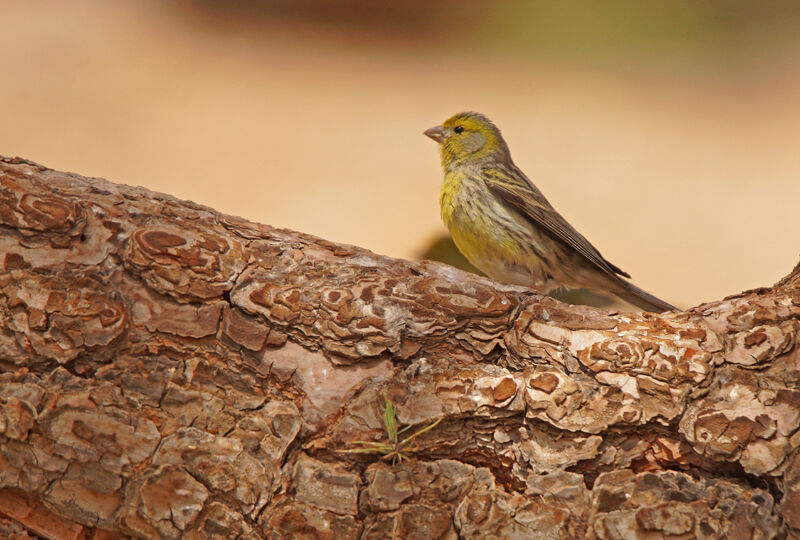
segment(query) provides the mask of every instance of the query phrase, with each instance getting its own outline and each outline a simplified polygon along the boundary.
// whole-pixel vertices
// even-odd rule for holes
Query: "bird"
[[[630,275],[603,257],[597,249],[556,211],[542,193],[514,163],[507,144],[497,126],[484,115],[476,112],[461,112],[422,133],[439,144],[444,178],[440,191],[441,216],[459,250],[477,268],[496,281],[528,287],[542,293],[561,288],[587,288],[597,292],[614,295],[646,311],[658,313],[677,309],[626,280]]]

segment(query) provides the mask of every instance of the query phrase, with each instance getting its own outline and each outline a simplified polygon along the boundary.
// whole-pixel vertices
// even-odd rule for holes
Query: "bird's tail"
[[[677,308],[663,301],[640,288],[626,281],[620,280],[623,289],[614,293],[624,300],[644,310],[651,312],[678,311]]]

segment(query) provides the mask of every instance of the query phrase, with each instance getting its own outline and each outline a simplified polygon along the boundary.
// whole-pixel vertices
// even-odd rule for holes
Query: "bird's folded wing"
[[[537,227],[543,230],[555,239],[564,243],[600,269],[612,275],[617,274],[630,278],[628,274],[605,259],[592,244],[572,227],[549,203],[541,193],[518,168],[514,167],[514,170],[484,169],[482,175],[487,186],[492,192],[514,208],[528,219]]]

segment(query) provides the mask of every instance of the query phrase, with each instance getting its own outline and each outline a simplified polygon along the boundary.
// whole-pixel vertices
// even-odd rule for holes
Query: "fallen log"
[[[408,262],[287,230],[257,224],[163,194],[52,170],[17,157],[0,159],[0,536],[63,538],[161,537],[166,538],[773,538],[800,535],[800,354],[796,343],[800,324],[800,265],[778,284],[670,314],[624,313],[564,304],[521,288],[507,286],[430,261]]]

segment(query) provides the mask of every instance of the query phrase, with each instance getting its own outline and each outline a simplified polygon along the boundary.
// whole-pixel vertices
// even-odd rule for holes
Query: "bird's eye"
[[[454,128],[454,132],[458,134],[458,133],[462,133],[464,130],[465,129],[461,126],[457,126]]]

